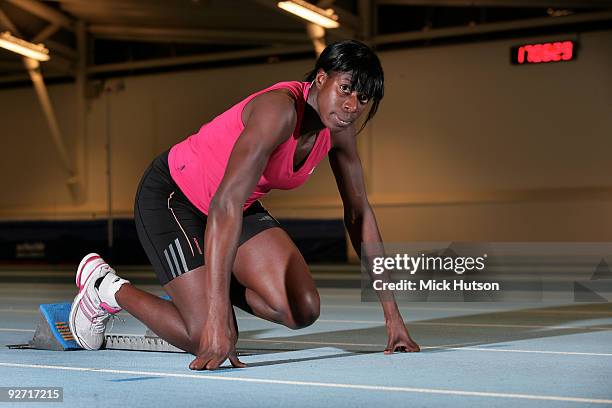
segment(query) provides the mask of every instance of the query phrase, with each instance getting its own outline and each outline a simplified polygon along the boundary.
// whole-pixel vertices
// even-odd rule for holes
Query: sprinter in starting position
[[[233,305],[259,317],[295,329],[311,325],[320,315],[320,298],[306,262],[290,238],[258,200],[272,189],[293,189],[303,184],[320,161],[328,154],[344,208],[344,221],[354,248],[360,254],[360,244],[382,242],[373,211],[367,199],[361,165],[356,146],[357,120],[367,111],[363,126],[374,117],[384,92],[383,70],[376,54],[367,46],[353,39],[330,44],[320,56],[305,82],[281,82],[251,95],[203,126],[198,132],[177,144],[154,160],[143,176],[135,199],[135,220],[139,237],[161,284],[172,300],[165,300],[137,288],[122,278],[97,254],[86,255],[79,266],[76,279],[79,290],[70,313],[70,327],[78,343],[85,349],[98,349],[103,345],[105,328],[110,316],[124,309],[169,343],[194,355],[189,367],[195,370],[216,369],[228,358],[234,367],[245,367],[236,354],[238,332]],[[394,300],[381,300],[388,336],[386,353],[419,351],[419,346],[411,339]]]

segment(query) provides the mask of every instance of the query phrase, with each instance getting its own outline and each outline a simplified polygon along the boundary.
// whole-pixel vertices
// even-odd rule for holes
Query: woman
[[[141,181],[135,202],[135,220],[140,239],[161,283],[171,300],[165,300],[136,288],[120,277],[96,254],[87,255],[78,267],[77,278],[79,290],[70,314],[70,326],[79,344],[88,350],[102,347],[105,326],[110,315],[125,309],[166,341],[197,356],[188,367],[197,370],[218,368],[227,358],[236,367],[244,367],[235,354],[238,332],[232,304],[261,318],[295,329],[311,325],[319,317],[320,299],[308,267],[299,251],[277,222],[257,200],[272,188],[293,189],[304,183],[319,162],[328,154],[344,206],[345,222],[353,245],[358,253],[362,242],[382,242],[379,231],[365,192],[362,170],[356,147],[357,119],[369,108],[364,126],[375,114],[383,94],[383,72],[378,58],[365,44],[348,39],[325,48],[306,82],[281,82],[248,97],[154,160]],[[388,335],[386,353],[397,351],[419,351],[419,347],[410,337],[395,303],[381,299]]]

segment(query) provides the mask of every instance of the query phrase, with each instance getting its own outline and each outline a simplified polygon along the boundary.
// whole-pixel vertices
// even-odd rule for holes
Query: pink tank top
[[[172,178],[190,201],[205,214],[208,214],[209,205],[221,182],[233,147],[244,128],[242,121],[242,113],[245,105],[256,96],[274,89],[288,89],[295,98],[297,117],[296,126],[291,136],[273,151],[255,189],[244,204],[244,210],[272,189],[294,189],[306,182],[316,166],[327,154],[331,147],[331,139],[329,129],[321,130],[309,155],[297,171],[293,171],[293,161],[306,102],[311,83],[294,81],[292,82],[281,82],[251,95],[201,127],[199,131],[171,148],[168,158],[168,164]]]

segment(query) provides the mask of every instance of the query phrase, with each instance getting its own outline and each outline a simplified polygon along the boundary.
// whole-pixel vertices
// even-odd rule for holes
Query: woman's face
[[[332,72],[328,74],[321,69],[315,79],[315,83],[318,93],[316,98],[317,104],[317,111],[323,124],[328,128],[335,130],[340,130],[351,126],[365,110],[369,101],[365,95],[360,95],[355,90],[351,91],[351,74],[342,72]]]

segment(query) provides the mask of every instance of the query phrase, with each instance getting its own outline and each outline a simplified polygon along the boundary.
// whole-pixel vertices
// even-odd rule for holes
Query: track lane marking
[[[451,345],[428,346],[421,346],[422,350],[431,349],[441,349],[461,351],[505,352],[512,353],[527,353],[538,354],[561,355],[591,356],[608,357],[612,357],[612,353],[603,353],[560,351],[538,350],[510,349],[495,349],[476,347],[471,347],[467,345],[462,347],[462,344],[449,344]],[[248,343],[293,344],[311,345],[332,346],[374,347],[385,348],[386,344],[360,343],[332,342],[302,341],[288,340],[257,339],[241,338],[238,342]],[[0,332],[28,332],[32,333],[36,330],[30,329],[22,329],[0,328]],[[115,335],[142,337],[143,334],[129,333],[111,333]]]
[[[583,326],[561,325],[541,325],[519,324],[483,323],[442,322],[407,321],[403,322],[408,325],[441,326],[472,327],[512,328],[543,329],[551,329],[555,330],[559,329],[566,330],[574,330],[578,329],[583,330],[588,330],[603,331],[612,330],[612,325],[608,326]],[[360,324],[382,324],[383,322],[379,320],[356,320],[334,319],[318,319],[315,323],[337,323]],[[253,316],[249,316],[245,317],[237,317],[237,320],[261,320],[263,319]]]
[[[542,325],[520,324],[485,323],[439,322],[413,321],[405,321],[406,324],[411,325],[438,326],[473,327],[509,328],[545,329],[560,330],[585,330],[603,331],[612,330],[612,325],[608,326],[586,326],[564,325]],[[384,322],[378,320],[357,320],[335,319],[318,319],[315,323],[335,323],[358,324],[380,324]],[[31,313],[38,312],[27,309],[0,309],[0,312]],[[253,316],[241,316],[236,318],[239,320],[249,321],[253,320],[262,320],[261,318]]]
[[[594,356],[607,357],[612,357],[612,353],[571,352],[559,351],[537,350],[511,349],[495,349],[467,346],[463,347],[459,344],[453,344],[449,345],[429,346],[421,346],[421,349],[439,349],[446,350],[469,351],[498,352],[523,353],[562,355]],[[300,341],[263,339],[241,339],[238,341],[245,342],[274,343],[283,344],[307,344],[327,346],[351,346],[374,347],[385,348],[385,344],[354,343],[332,342]]]
[[[510,393],[504,393],[440,389],[405,387],[400,387],[354,384],[332,383],[300,381],[263,379],[248,377],[230,377],[206,374],[189,374],[148,371],[102,369],[90,367],[79,367],[44,365],[0,362],[0,366],[18,368],[29,368],[101,373],[148,376],[197,379],[202,380],[255,383],[266,384],[300,386],[378,391],[412,393],[481,397],[537,400],[599,404],[607,404],[612,405],[612,399],[603,399],[549,395],[541,395]]]

